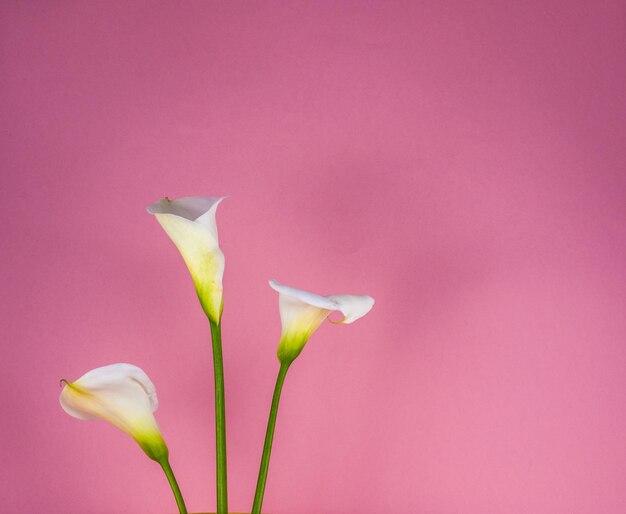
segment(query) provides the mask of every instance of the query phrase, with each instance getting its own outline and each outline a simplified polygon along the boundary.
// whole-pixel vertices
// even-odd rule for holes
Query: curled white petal
[[[312,306],[332,311],[332,310],[336,310],[336,304],[328,298],[289,286],[282,284],[275,280],[270,280],[269,284],[273,289],[281,294],[295,299]]]
[[[217,245],[218,242],[218,235],[215,215],[218,204],[226,197],[186,197],[170,201],[170,198],[164,198],[147,207],[147,211],[152,214],[171,214],[205,226],[210,232]]]
[[[329,295],[326,298],[332,301],[336,306],[335,310],[341,311],[345,318],[340,323],[349,324],[366,315],[372,308],[375,302],[372,297],[364,295]]]
[[[150,457],[156,459],[168,452],[153,414],[159,406],[155,387],[145,372],[136,366],[124,363],[118,363],[91,370],[74,382],[66,382],[59,399],[62,407],[68,414],[79,419],[103,419],[113,424],[133,437]]]
[[[158,407],[158,400],[155,387],[145,372],[140,368],[131,364],[119,363],[94,369],[86,373],[79,379],[73,383],[73,385],[92,392],[97,392],[102,395],[112,391],[117,391],[127,385],[132,386],[130,390],[134,390],[132,396],[136,392],[141,404],[147,396],[150,412],[155,412]],[[68,395],[68,391],[64,388],[61,397],[61,405],[68,414],[80,419],[92,419],[98,416],[91,412],[90,404],[86,410],[83,404],[75,401],[75,397]],[[140,386],[140,390],[135,386]]]
[[[224,256],[219,246],[216,218],[216,210],[223,198],[201,197],[188,197],[175,200],[163,199],[149,206],[147,210],[154,215],[163,228],[180,252],[192,276],[200,300],[205,311],[210,318],[218,323],[221,316],[222,306],[222,282],[225,264]]]
[[[374,304],[374,299],[368,296],[346,295],[338,295],[322,296],[281,284],[274,280],[269,280],[270,286],[279,293],[279,307],[282,329],[281,339],[278,350],[278,356],[281,361],[291,361],[297,357],[311,335],[328,316],[332,311],[340,311],[344,317],[339,323],[351,323],[367,314]]]

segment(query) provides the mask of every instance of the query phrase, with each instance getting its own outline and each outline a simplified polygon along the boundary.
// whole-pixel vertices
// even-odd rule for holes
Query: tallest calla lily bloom
[[[219,247],[216,220],[216,213],[217,207],[224,198],[200,197],[187,197],[175,200],[165,198],[147,207],[148,212],[154,215],[180,252],[192,276],[200,302],[206,314],[213,323],[219,324],[223,307],[223,295],[222,280],[224,272],[225,260],[223,253]]]
[[[225,264],[224,255],[219,247],[217,227],[215,218],[217,207],[223,198],[201,197],[188,197],[175,200],[165,198],[147,207],[149,213],[153,214],[179,250],[192,276],[201,305],[208,318],[211,330],[214,370],[215,394],[216,452],[217,514],[228,514],[225,403],[224,378],[220,321],[223,308],[223,292],[222,281]]]

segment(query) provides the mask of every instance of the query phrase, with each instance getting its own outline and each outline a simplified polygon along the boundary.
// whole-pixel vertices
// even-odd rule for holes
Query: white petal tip
[[[279,289],[282,285],[277,281],[273,279],[270,279],[268,282],[271,288],[277,291],[279,291]]]

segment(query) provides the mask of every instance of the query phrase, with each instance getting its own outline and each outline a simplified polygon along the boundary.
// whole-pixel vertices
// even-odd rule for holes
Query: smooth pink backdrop
[[[1,310],[2,324],[0,511],[10,513],[173,514],[174,501],[159,468],[126,436],[103,422],[80,422],[64,414],[58,404],[59,378],[74,379],[93,367],[124,360],[142,366],[156,383],[161,402],[157,417],[170,447],[172,462],[191,510],[214,508],[214,448],[209,331],[181,257],[144,207],[161,196],[230,195],[217,212],[221,242],[226,257],[224,333],[231,508],[250,508],[277,364],[275,353],[279,330],[276,294],[265,283],[270,277],[321,293],[367,293],[378,300],[371,314],[350,327],[324,326],[317,332],[287,377],[264,507],[273,514],[366,513],[626,513],[626,267],[626,182],[624,168],[625,15],[623,1],[436,2],[1,2],[2,225]]]

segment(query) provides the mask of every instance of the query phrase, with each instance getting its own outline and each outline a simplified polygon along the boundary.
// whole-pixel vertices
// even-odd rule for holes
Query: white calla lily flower
[[[156,461],[167,459],[168,450],[153,414],[158,407],[158,402],[155,387],[145,372],[135,365],[119,363],[96,368],[88,372],[74,382],[63,381],[65,385],[62,390],[59,401],[62,407],[69,415],[79,419],[103,419],[111,423],[130,435],[150,458]]]
[[[147,207],[147,211],[155,216],[158,221],[179,250],[192,276],[199,299],[206,314],[214,323],[219,324],[223,308],[223,294],[222,281],[225,264],[225,258],[219,246],[216,219],[216,213],[217,207],[224,197],[219,198],[205,197],[188,197],[175,200],[165,198]]]
[[[331,313],[337,311],[341,312],[344,316],[342,320],[331,323],[346,324],[352,323],[369,312],[374,304],[374,300],[371,296],[359,295],[336,295],[322,296],[281,284],[274,280],[269,280],[270,286],[279,293],[279,308],[282,327],[282,332],[277,354],[281,362],[290,363],[297,357],[312,334]]]

